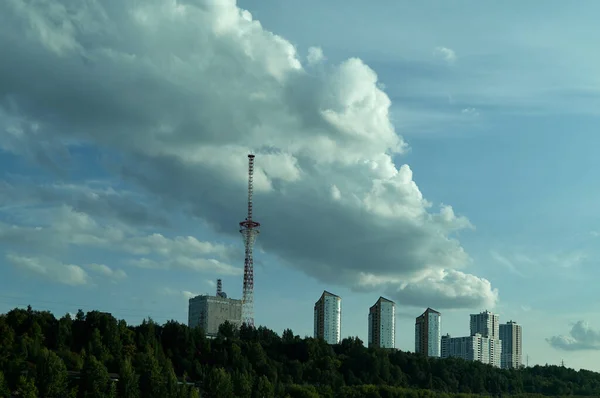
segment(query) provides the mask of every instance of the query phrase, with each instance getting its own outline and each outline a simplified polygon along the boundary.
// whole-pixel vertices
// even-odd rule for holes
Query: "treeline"
[[[80,310],[73,320],[68,314],[58,320],[49,312],[34,311],[29,307],[0,315],[0,397],[10,397],[13,392],[18,397],[73,398],[85,397],[170,398],[204,397],[225,398],[309,398],[313,397],[354,398],[508,396],[600,396],[600,374],[554,366],[538,366],[517,370],[500,370],[484,364],[456,359],[431,359],[410,353],[365,348],[359,338],[346,338],[339,345],[331,346],[314,338],[301,338],[286,329],[281,336],[264,327],[236,329],[229,324],[223,324],[216,339],[208,339],[201,329],[191,329],[172,320],[161,326],[149,319],[138,326],[130,326],[106,313],[94,311],[85,314]]]

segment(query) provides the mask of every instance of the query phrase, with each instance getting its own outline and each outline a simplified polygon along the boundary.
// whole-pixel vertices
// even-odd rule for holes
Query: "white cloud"
[[[337,186],[336,185],[332,185],[331,188],[331,195],[334,200],[340,200],[341,198],[341,192]]]
[[[192,258],[183,256],[178,256],[180,257],[169,258],[159,261],[146,258],[135,259],[127,261],[129,264],[140,268],[153,269],[174,269],[172,268],[186,269],[203,272],[213,273],[223,275],[240,275],[244,272],[241,269],[219,261],[215,259]]]
[[[160,288],[160,293],[164,295],[171,296],[175,296],[181,299],[188,300],[191,298],[198,296],[201,293],[194,293],[189,291],[173,289],[173,288],[166,287],[161,289]]]
[[[304,70],[291,43],[265,29],[231,1],[217,4],[209,1],[186,3],[159,0],[98,3],[77,2],[67,12],[58,0],[50,0],[42,4],[15,8],[0,1],[0,45],[13,51],[0,70],[0,99],[10,98],[12,102],[0,102],[2,129],[17,119],[22,127],[12,151],[21,154],[37,142],[49,142],[47,147],[58,153],[69,142],[92,144],[121,154],[111,170],[173,208],[202,218],[218,232],[237,234],[236,226],[242,217],[246,178],[246,152],[256,152],[255,211],[265,230],[260,239],[261,247],[308,274],[327,283],[380,292],[378,283],[364,284],[364,272],[367,268],[371,279],[392,281],[384,287],[398,297],[417,306],[492,307],[498,296],[488,281],[463,272],[471,260],[452,233],[473,226],[446,204],[436,209],[422,196],[408,165],[397,166],[392,160],[406,151],[407,145],[389,120],[390,99],[380,88],[376,72],[355,57],[313,75]],[[59,219],[50,227],[3,226],[0,238],[41,242],[40,237],[61,234],[63,244],[91,246],[129,251],[139,265],[159,267],[173,266],[203,270],[213,266],[226,273],[227,248],[184,237],[172,239],[159,234],[140,235],[124,228],[105,225],[97,229],[92,217],[74,211],[65,223]],[[441,51],[445,60],[457,59],[453,52]],[[54,17],[64,21],[59,28],[53,24]],[[45,245],[60,245],[55,237]],[[117,218],[122,214],[110,209],[110,215]],[[113,201],[113,208],[126,202]],[[97,212],[103,206],[89,206]],[[51,13],[44,7],[54,5]]]
[[[449,48],[439,46],[441,47],[436,47],[433,52],[434,56],[439,57],[445,60],[448,64],[452,64],[456,62],[457,58],[455,51]]]
[[[12,225],[0,222],[0,244],[8,245],[14,250],[18,249],[43,253],[60,252],[65,249],[76,247],[85,248],[98,248],[127,256],[129,264],[144,268],[171,268],[186,269],[228,275],[239,275],[242,270],[223,262],[233,256],[233,249],[225,245],[201,241],[191,236],[180,236],[169,238],[157,233],[142,235],[137,231],[120,224],[102,225],[89,215],[75,210],[67,206],[62,207],[37,210],[33,215],[31,209],[11,209],[12,214],[18,218],[23,212],[22,223]],[[95,273],[114,280],[121,280],[127,277],[125,271],[112,269],[104,264],[88,264],[88,268]],[[28,214],[32,219],[26,219]]]
[[[553,252],[545,251],[539,254],[533,250],[526,251],[518,250],[509,250],[502,254],[497,251],[493,250],[489,252],[493,260],[506,268],[511,272],[522,277],[540,276],[540,272],[547,274],[547,270],[553,270],[549,275],[560,275],[560,277],[566,277],[573,278],[578,276],[575,272],[588,257],[586,253],[577,250],[573,251]]]
[[[115,281],[120,281],[128,277],[125,271],[120,269],[113,269],[103,264],[88,264],[86,267],[90,269],[93,272],[108,278]]]
[[[600,332],[591,328],[587,322],[579,320],[573,325],[568,335],[560,335],[547,338],[546,341],[553,347],[560,350],[571,351],[596,350],[600,350]]]
[[[75,286],[87,284],[90,280],[89,276],[83,268],[77,265],[65,264],[51,259],[45,258],[30,257],[13,254],[6,254],[6,260],[14,266],[29,273],[44,277],[57,283]]]
[[[522,277],[525,275],[520,271],[518,269],[512,261],[495,251],[491,251],[490,253],[493,259],[498,263],[503,266],[510,271],[510,272]]]
[[[307,60],[309,65],[314,65],[319,63],[325,60],[325,57],[323,52],[321,48],[319,47],[310,47],[308,50]]]
[[[166,258],[173,258],[179,256],[190,258],[197,256],[216,255],[220,257],[226,257],[230,254],[232,249],[222,244],[200,241],[194,237],[190,236],[178,236],[171,239],[157,233],[145,236],[137,236],[129,238],[122,243],[122,249],[132,254],[141,255],[156,254]]]
[[[478,117],[479,115],[479,113],[477,109],[475,108],[469,107],[471,108],[466,108],[462,109],[461,113],[464,115],[472,117]]]
[[[363,273],[359,284],[361,288],[368,287],[383,289],[387,295],[395,298],[404,305],[420,306],[424,303],[434,303],[436,308],[443,309],[459,307],[466,308],[493,308],[498,300],[499,293],[497,289],[493,289],[489,281],[460,271],[452,270],[435,270],[421,273],[410,280],[386,276],[385,278]]]

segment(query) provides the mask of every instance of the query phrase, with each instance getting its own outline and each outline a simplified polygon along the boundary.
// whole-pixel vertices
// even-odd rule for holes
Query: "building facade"
[[[483,343],[489,346],[489,353],[486,355],[489,356],[489,361],[483,363],[488,363],[494,366],[501,367],[502,343],[500,340],[499,331],[500,321],[498,315],[486,310],[478,314],[470,314],[470,330],[472,336],[479,334],[490,341]]]
[[[329,344],[338,344],[341,340],[341,297],[338,296],[326,291],[324,291],[321,297],[314,305],[314,337],[323,339]]]
[[[472,361],[481,356],[479,350],[479,343],[478,339],[480,335],[453,338],[448,334],[441,337],[441,358],[456,357],[466,360]]]
[[[374,305],[369,309],[368,320],[368,347],[395,348],[395,303],[387,298],[380,297]]]
[[[201,327],[207,336],[214,337],[217,335],[220,325],[227,321],[240,328],[242,321],[242,301],[228,298],[222,292],[220,296],[200,295],[189,299],[188,318],[188,325],[190,328]]]
[[[500,340],[482,336],[481,334],[477,333],[471,336],[452,338],[449,334],[442,336],[441,341],[441,358],[456,357],[471,361],[478,361],[486,364],[490,364],[496,367],[500,367],[500,356],[493,353],[502,351],[502,343]]]
[[[522,327],[515,322],[510,321],[505,324],[501,324],[499,328],[499,337],[502,342],[501,367],[504,369],[517,369],[522,367]]]
[[[492,313],[488,311],[485,311],[478,314],[470,314],[470,327],[471,335],[480,334],[485,337],[499,339],[499,315]]]
[[[423,314],[416,318],[415,327],[415,352],[430,357],[441,357],[441,313],[430,308],[428,308]]]

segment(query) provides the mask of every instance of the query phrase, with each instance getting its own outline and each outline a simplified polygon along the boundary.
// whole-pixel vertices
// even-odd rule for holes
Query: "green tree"
[[[194,386],[189,386],[187,390],[187,398],[199,398],[201,397],[198,389]]]
[[[226,321],[220,325],[218,329],[218,336],[221,338],[228,339],[232,339],[237,335],[239,331],[237,327],[233,324],[228,321]]]
[[[289,385],[287,389],[287,393],[290,398],[320,398],[320,396],[313,386],[309,386],[293,385]],[[340,394],[339,397],[351,397],[351,395],[347,394],[346,395]],[[345,394],[343,388],[341,392]]]
[[[38,391],[36,387],[33,379],[25,376],[20,376],[17,385],[17,393],[20,398],[38,398]]]
[[[275,394],[274,387],[267,377],[263,375],[258,378],[257,377],[257,381],[253,396],[255,398],[274,398]]]
[[[93,331],[87,351],[97,358],[100,362],[104,364],[108,361],[109,357],[108,351],[103,344],[102,337],[101,333],[99,329],[95,328]]]
[[[79,390],[79,396],[85,398],[111,398],[115,397],[115,392],[112,380],[110,378],[106,367],[93,356],[88,354],[85,359],[80,381]]]
[[[240,398],[250,398],[252,394],[252,383],[250,378],[247,373],[243,373],[238,371],[233,374],[232,379],[235,397]]]
[[[118,393],[119,398],[140,398],[139,381],[139,376],[135,372],[129,359],[126,359],[122,361],[119,374],[119,379],[117,387]]]
[[[4,375],[2,371],[0,371],[0,397],[9,397],[10,395],[10,391],[8,385],[5,380]]]
[[[128,326],[125,321],[118,321],[109,314],[94,311],[84,314],[81,310],[73,321],[67,315],[59,321],[47,311],[29,309],[15,309],[0,317],[0,396],[7,395],[6,386],[21,391],[21,396],[74,398],[95,397],[109,398],[117,395],[134,398],[145,397],[152,398],[229,397],[244,398],[270,396],[296,398],[433,397],[471,398],[475,394],[535,398],[545,396],[600,396],[600,373],[583,370],[577,371],[561,366],[536,366],[511,370],[497,369],[485,364],[453,358],[438,359],[395,350],[368,348],[357,338],[344,339],[340,344],[330,345],[320,339],[294,337],[292,330],[285,330],[281,338],[269,328],[243,326],[239,329],[226,324],[216,339],[208,339],[200,328],[190,329],[174,320],[161,325],[149,320],[138,326]],[[66,390],[66,369],[82,371],[80,381]],[[177,384],[176,375],[189,375],[201,390]],[[110,382],[109,372],[120,372],[119,384]]]
[[[36,365],[36,383],[40,396],[47,398],[61,398],[68,394],[68,376],[66,367],[62,359],[53,352],[43,347]]]
[[[140,380],[140,395],[145,398],[165,398],[166,393],[162,371],[158,361],[151,350],[149,348],[146,353],[142,354],[139,368]]]
[[[6,316],[2,315],[0,318],[0,369],[4,368],[5,364],[9,361],[10,356],[13,354],[15,338],[15,332],[13,328],[9,325],[7,321]]]
[[[178,398],[180,390],[180,386],[178,385],[178,381],[170,360],[166,359],[162,367],[162,373],[164,377],[163,382],[165,386],[165,398]]]
[[[72,345],[73,341],[72,330],[73,321],[69,313],[62,317],[59,321],[59,325],[57,339],[58,348],[63,349],[69,349]]]
[[[222,368],[212,368],[209,372],[204,388],[207,398],[235,398],[232,381],[230,375]]]

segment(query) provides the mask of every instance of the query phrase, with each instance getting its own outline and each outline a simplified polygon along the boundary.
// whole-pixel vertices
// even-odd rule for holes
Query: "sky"
[[[325,289],[343,297],[342,335],[367,339],[367,310],[381,295],[397,302],[396,346],[402,350],[414,350],[414,319],[430,306],[442,313],[442,332],[457,336],[469,335],[469,314],[490,310],[523,326],[523,362],[600,370],[600,304],[597,293],[600,228],[600,187],[597,183],[600,109],[600,56],[597,51],[599,2],[582,0],[577,8],[560,1],[497,3],[466,0],[460,2],[380,0],[377,4],[353,0],[307,1],[272,0],[84,0],[0,1],[0,166],[0,313],[26,304],[60,315],[97,309],[138,324],[142,319],[187,321],[187,300],[196,294],[213,293],[217,277],[230,297],[242,298],[243,248],[237,224],[246,217],[247,153],[256,153],[254,216],[262,225],[255,249],[255,322],[281,332],[288,327],[301,336],[312,334],[313,305]]]

